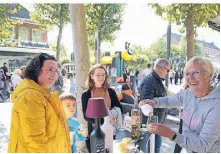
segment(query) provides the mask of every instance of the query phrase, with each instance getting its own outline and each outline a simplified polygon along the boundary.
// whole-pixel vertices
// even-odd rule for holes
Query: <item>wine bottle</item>
[[[95,121],[95,127],[90,136],[90,140],[91,150],[92,153],[105,153],[105,134],[102,130],[100,126],[100,120],[101,120],[100,118],[96,118]]]

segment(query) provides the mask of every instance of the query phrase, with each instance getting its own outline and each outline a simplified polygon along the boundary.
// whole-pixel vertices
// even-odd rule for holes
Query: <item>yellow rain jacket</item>
[[[15,90],[12,94],[12,100],[13,104],[11,125],[10,132],[10,137],[8,147],[8,153],[16,153],[39,152],[44,153],[48,152],[53,153],[70,153],[71,149],[69,131],[67,126],[65,114],[61,103],[58,97],[58,93],[50,93],[48,89],[44,89],[32,80],[24,79]]]

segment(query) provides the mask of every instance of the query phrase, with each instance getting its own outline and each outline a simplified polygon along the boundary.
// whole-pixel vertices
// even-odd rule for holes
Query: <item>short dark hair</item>
[[[126,83],[122,85],[122,91],[125,90],[129,90],[130,88],[129,84]]]
[[[48,60],[52,60],[56,61],[55,57],[50,55],[46,53],[43,53],[39,54],[31,60],[28,66],[26,67],[25,72],[25,78],[30,79],[36,82],[37,84],[37,80],[42,67],[44,63],[44,61]]]
[[[151,66],[150,62],[149,64],[148,62],[147,67],[150,68]]]
[[[4,62],[3,65],[4,65],[8,63]]]
[[[59,96],[60,101],[61,100],[62,101],[68,99],[76,101],[76,99],[72,93],[65,92],[63,93]]]

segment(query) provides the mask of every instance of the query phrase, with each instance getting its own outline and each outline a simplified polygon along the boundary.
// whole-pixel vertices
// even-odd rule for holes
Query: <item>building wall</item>
[[[18,27],[23,27],[28,29],[28,36],[29,34],[28,39],[28,41],[32,41],[32,29],[39,29],[40,31],[40,26],[38,25],[28,23],[24,23],[20,25],[17,25],[15,28],[15,39],[18,39],[19,38],[18,34],[19,35],[18,29],[20,28]],[[47,32],[45,32],[41,31],[41,42],[47,43]]]

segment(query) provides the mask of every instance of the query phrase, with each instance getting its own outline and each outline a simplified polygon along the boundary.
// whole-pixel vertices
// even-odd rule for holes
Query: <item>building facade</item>
[[[55,55],[50,48],[49,44],[47,42],[47,32],[42,31],[39,25],[32,21],[30,17],[29,11],[25,8],[21,6],[21,9],[16,13],[8,16],[13,19],[21,20],[21,24],[16,25],[13,29],[10,29],[11,37],[10,41],[6,43],[0,43],[0,66],[2,66],[4,62],[8,62],[9,73],[11,73],[17,68],[18,68],[23,65],[27,65],[30,60],[37,54],[42,53],[48,53],[52,55]],[[13,9],[13,5],[9,5],[9,9]]]
[[[212,59],[212,61],[215,66],[215,67],[219,68],[220,62],[220,50],[219,48],[215,46],[213,42],[210,43],[205,41],[199,40],[195,40],[196,43],[202,45],[203,49],[202,47],[202,56],[205,56],[211,59]],[[171,44],[178,45],[180,41],[183,36],[178,34],[172,33],[171,34]],[[163,37],[166,38],[167,36],[167,34],[164,34]]]

